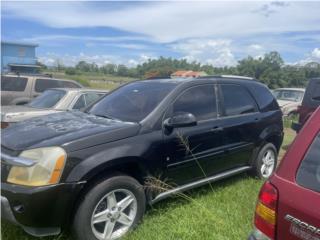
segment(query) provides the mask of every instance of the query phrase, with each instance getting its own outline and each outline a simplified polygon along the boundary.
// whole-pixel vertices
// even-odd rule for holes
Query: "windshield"
[[[66,92],[62,90],[57,90],[51,89],[53,90],[48,90],[44,91],[41,95],[32,100],[29,104],[29,106],[36,108],[51,108],[53,107],[65,96]]]
[[[274,90],[273,93],[277,100],[293,101],[296,102],[302,101],[304,93],[303,91],[291,90]]]
[[[157,81],[149,80],[147,81],[135,82],[124,86],[114,91],[107,95],[93,106],[88,112],[95,115],[107,117],[117,119],[124,121],[135,122],[139,122],[151,113],[165,97],[177,84],[173,82]]]

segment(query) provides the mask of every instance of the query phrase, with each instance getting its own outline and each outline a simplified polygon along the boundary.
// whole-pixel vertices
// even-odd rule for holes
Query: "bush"
[[[77,73],[76,69],[72,68],[68,68],[65,70],[65,74],[70,75],[76,75]]]

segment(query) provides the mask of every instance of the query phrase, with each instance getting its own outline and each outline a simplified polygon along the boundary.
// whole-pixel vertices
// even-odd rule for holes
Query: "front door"
[[[214,170],[219,169],[220,159],[222,144],[222,136],[219,125],[220,121],[217,117],[217,113],[216,88],[214,84],[206,84],[192,87],[184,91],[172,104],[166,114],[164,119],[180,113],[191,113],[196,117],[197,125],[195,126],[175,128],[168,133],[165,128],[163,132],[164,138],[166,164],[167,168],[166,175],[167,180],[179,185],[212,175]]]

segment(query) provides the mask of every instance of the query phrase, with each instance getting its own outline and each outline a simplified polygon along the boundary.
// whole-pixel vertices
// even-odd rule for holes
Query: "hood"
[[[14,105],[12,106],[5,106],[1,107],[1,121],[6,122],[18,122],[35,117],[41,116],[53,113],[59,112],[59,111],[52,109],[39,109],[35,108],[25,105]]]
[[[117,140],[137,134],[140,128],[140,125],[136,123],[123,122],[95,116],[80,112],[64,112],[52,114],[39,118],[34,118],[15,124],[14,124],[7,128],[2,130],[2,145],[7,148],[13,150],[18,151],[33,148],[52,146],[62,146],[68,151],[73,151],[84,148]]]

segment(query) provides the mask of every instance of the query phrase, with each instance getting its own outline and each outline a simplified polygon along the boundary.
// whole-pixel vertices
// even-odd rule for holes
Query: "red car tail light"
[[[262,187],[259,194],[259,198],[256,207],[255,215],[255,219],[254,223],[256,228],[268,237],[272,239],[275,239],[276,222],[276,218],[277,212],[276,213],[278,197],[278,192],[276,188],[269,182],[266,182]]]

